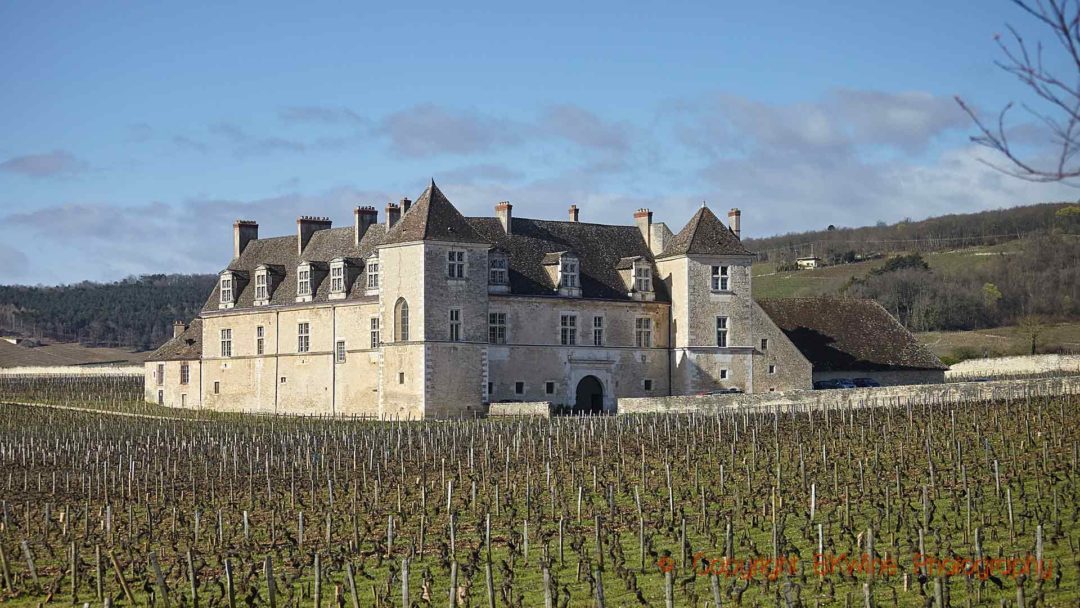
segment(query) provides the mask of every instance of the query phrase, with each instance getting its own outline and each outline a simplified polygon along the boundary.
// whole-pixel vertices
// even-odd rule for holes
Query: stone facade
[[[639,209],[631,227],[580,223],[577,209],[563,222],[513,218],[510,203],[499,203],[496,218],[464,218],[433,184],[414,204],[406,199],[394,206],[384,227],[371,207],[356,208],[354,227],[332,228],[325,218],[300,217],[296,236],[259,239],[255,222],[239,220],[234,226],[234,256],[199,317],[154,355],[147,365],[147,399],[168,405],[235,411],[408,419],[473,417],[488,414],[489,403],[546,402],[557,410],[615,412],[618,399],[705,393],[731,389],[752,393],[810,388],[812,365],[751,297],[751,254],[737,236],[739,213],[733,209],[729,228],[704,206],[676,236],[648,212]],[[189,366],[189,384],[178,385],[180,365]]]

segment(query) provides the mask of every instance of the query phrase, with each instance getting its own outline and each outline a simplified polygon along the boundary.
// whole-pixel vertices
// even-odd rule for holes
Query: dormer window
[[[579,260],[575,255],[568,253],[564,253],[559,260],[559,294],[570,297],[581,297],[581,292],[580,283]]]
[[[367,261],[366,268],[366,289],[370,291],[378,290],[379,286],[379,263],[378,258],[373,257]]]
[[[635,286],[635,290],[641,292],[649,292],[653,291],[652,286],[652,281],[651,268],[643,263],[636,263],[634,268]]]
[[[297,274],[297,301],[310,301],[312,292],[311,285],[311,267],[307,264],[303,264],[298,267]]]
[[[347,272],[346,261],[341,257],[330,262],[330,299],[341,299],[346,296],[347,282]]]
[[[489,292],[498,293],[505,293],[509,291],[509,280],[508,271],[509,263],[508,256],[503,252],[490,252],[489,257]]]
[[[255,297],[256,301],[265,301],[269,298],[267,270],[261,270],[256,273],[256,284]]]
[[[219,308],[232,308],[235,304],[235,279],[232,272],[223,272],[220,278],[219,289],[220,296],[219,301],[220,301]]]

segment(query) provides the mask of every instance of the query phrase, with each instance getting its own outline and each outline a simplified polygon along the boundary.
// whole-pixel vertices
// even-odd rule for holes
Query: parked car
[[[861,378],[854,378],[852,381],[856,387],[862,388],[873,387],[880,387],[881,385],[879,382],[872,378],[863,377]]]
[[[820,380],[813,383],[813,387],[815,390],[819,390],[836,389],[840,387],[836,380]]]
[[[847,389],[853,389],[858,387],[851,379],[842,378],[835,380],[838,388]]]

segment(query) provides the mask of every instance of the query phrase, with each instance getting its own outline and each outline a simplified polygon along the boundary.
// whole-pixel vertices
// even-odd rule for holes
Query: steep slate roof
[[[582,297],[629,300],[627,287],[617,267],[623,258],[641,257],[651,262],[652,255],[637,226],[605,225],[579,222],[538,220],[514,217],[512,221],[512,235],[507,235],[498,219],[493,217],[471,217],[466,219],[482,238],[509,253],[509,277],[512,294],[531,295],[555,295],[555,289],[544,267],[545,260],[557,260],[558,252],[569,252],[578,256]],[[653,280],[657,301],[668,301],[668,295],[661,280]]]
[[[450,202],[433,181],[420,197],[389,231],[384,242],[386,244],[411,242],[423,240],[431,240],[466,243],[489,243],[477,234],[463,216]]]
[[[278,277],[269,301],[271,305],[294,304],[296,295],[296,274],[298,265],[302,262],[317,262],[323,264],[342,256],[355,266],[346,274],[353,282],[349,287],[349,298],[363,298],[366,282],[365,271],[361,260],[366,259],[385,238],[386,232],[384,224],[372,224],[365,232],[359,247],[355,245],[355,226],[349,226],[315,231],[301,255],[297,255],[297,239],[296,235],[252,240],[247,245],[239,258],[233,260],[227,269],[247,273],[247,282],[243,284],[236,296],[235,308],[254,307],[255,269],[263,264],[284,268],[284,277]],[[312,301],[320,302],[329,300],[330,284],[327,273],[313,272],[313,287]],[[203,308],[204,311],[218,311],[220,281],[218,281]]]
[[[148,357],[146,361],[199,360],[202,353],[202,318],[195,318],[189,325],[187,329],[178,336],[171,339],[155,351]]]
[[[888,312],[875,301],[867,299],[817,297],[813,298],[767,299],[757,301],[759,305],[811,363],[815,372],[824,371],[869,371],[947,369],[939,359],[925,347]]]
[[[687,224],[673,239],[657,259],[672,257],[682,255],[751,255],[750,251],[746,249],[732,231],[707,208],[703,205]]]

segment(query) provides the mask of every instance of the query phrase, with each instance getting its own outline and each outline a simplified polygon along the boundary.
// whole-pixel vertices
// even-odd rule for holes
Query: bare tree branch
[[[1022,108],[1044,127],[1049,140],[1057,150],[1055,160],[1023,159],[1024,152],[1013,147],[1006,134],[1006,115],[1014,104],[1010,102],[998,113],[997,124],[991,127],[980,118],[974,108],[956,96],[956,101],[978,128],[979,133],[971,137],[971,141],[1001,154],[1005,160],[1004,166],[985,161],[988,166],[1014,177],[1035,182],[1060,182],[1080,177],[1080,165],[1076,158],[1080,145],[1080,0],[1011,0],[1018,7],[1050,29],[1062,55],[1070,66],[1064,75],[1059,75],[1044,64],[1044,49],[1041,41],[1032,49],[1015,28],[1007,25],[1011,39],[1006,43],[999,34],[995,40],[1005,59],[994,62],[998,67],[1017,78],[1026,88],[1049,107],[1048,111],[1040,112],[1025,104]]]

